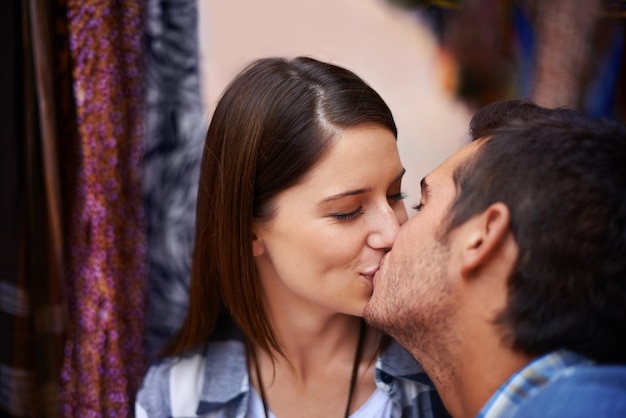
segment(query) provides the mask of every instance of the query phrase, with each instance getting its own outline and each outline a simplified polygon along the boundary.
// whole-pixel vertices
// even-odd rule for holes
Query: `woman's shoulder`
[[[160,386],[169,381],[173,372],[176,370],[181,369],[197,368],[201,366],[206,356],[206,350],[198,348],[199,349],[193,349],[179,355],[162,358],[155,361],[149,368],[144,378],[144,386],[147,384],[159,385]]]
[[[170,416],[170,395],[169,397],[170,388],[169,375],[173,358],[166,358],[158,361],[151,366],[144,377],[136,398],[135,413],[138,416]]]
[[[219,370],[221,365],[232,362],[236,363],[245,362],[245,348],[243,342],[236,340],[219,340],[209,342],[205,345],[174,356],[165,357],[154,362],[149,368],[144,377],[140,393],[146,391],[167,394],[169,386],[178,386],[186,382],[202,382],[204,374]]]
[[[241,331],[230,322],[226,322],[218,327],[209,341],[197,347],[176,355],[166,357],[156,360],[149,368],[143,380],[142,389],[148,388],[152,390],[159,388],[159,392],[164,392],[169,385],[176,384],[181,380],[186,381],[195,376],[194,381],[198,380],[197,375],[202,373],[208,366],[209,371],[218,368],[212,366],[222,364],[226,361],[241,361],[245,348]]]
[[[148,412],[148,416],[195,416],[198,408],[202,408],[203,404],[213,404],[227,401],[241,394],[244,390],[241,382],[247,381],[247,372],[245,354],[245,347],[242,341],[235,339],[211,340],[202,348],[187,352],[178,356],[165,358],[154,363],[149,369],[144,378],[142,386],[137,395],[137,408],[142,408]]]

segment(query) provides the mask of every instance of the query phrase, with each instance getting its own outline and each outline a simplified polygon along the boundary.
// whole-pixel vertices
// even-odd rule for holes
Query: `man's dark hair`
[[[576,113],[572,110],[567,108],[555,108],[551,109],[542,107],[530,101],[518,99],[497,102],[481,108],[471,119],[469,131],[473,140],[489,136],[496,129],[509,125],[532,121],[540,118],[549,116],[556,117],[575,117]]]
[[[519,248],[518,258],[508,282],[508,305],[496,320],[505,332],[505,338],[515,349],[531,355],[538,355],[562,348],[572,350],[602,363],[626,362],[626,128],[616,121],[593,119],[569,109],[544,109],[529,102],[511,101],[491,105],[479,111],[471,122],[472,132],[480,143],[475,156],[458,167],[454,174],[458,194],[452,206],[448,225],[451,230],[496,202],[503,202],[511,211],[511,228]]]

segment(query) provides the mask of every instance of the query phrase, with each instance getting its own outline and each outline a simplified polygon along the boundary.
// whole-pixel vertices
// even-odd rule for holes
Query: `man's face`
[[[451,205],[456,195],[456,188],[452,176],[456,167],[476,150],[476,143],[470,143],[421,180],[422,196],[415,215],[402,226],[391,251],[385,256],[373,282],[373,294],[363,314],[368,323],[388,333],[413,353],[417,350],[432,350],[432,344],[443,343],[454,337],[454,318],[459,289],[454,269],[450,267],[454,236],[453,232],[442,238],[446,226],[442,224],[446,219]]]

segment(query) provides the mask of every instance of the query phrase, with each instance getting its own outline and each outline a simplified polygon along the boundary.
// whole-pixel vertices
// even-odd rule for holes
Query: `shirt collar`
[[[558,350],[539,357],[535,359],[510,377],[492,396],[478,414],[476,418],[505,417],[513,413],[524,401],[535,393],[543,386],[549,382],[557,379],[574,367],[590,365],[594,364],[591,360],[567,350]]]
[[[236,327],[228,323],[216,330],[215,334],[205,349],[205,363],[204,376],[197,413],[199,415],[205,414],[213,410],[220,408],[225,404],[246,395],[250,391],[246,355],[246,351],[242,332]]]
[[[205,350],[205,363],[204,376],[197,413],[199,415],[205,414],[221,407],[225,404],[247,396],[250,390],[249,377],[246,358],[246,351],[242,332],[230,322],[217,330]],[[377,359],[375,378],[379,386],[385,387],[394,378],[402,378],[421,383],[434,388],[434,385],[421,366],[405,349],[396,342],[392,340]],[[216,363],[221,367],[215,367]]]
[[[394,340],[392,340],[389,345],[380,355],[376,364],[376,368],[385,373],[392,376],[409,379],[415,381],[420,381],[426,379],[423,383],[433,385],[421,366],[412,356],[412,355]]]

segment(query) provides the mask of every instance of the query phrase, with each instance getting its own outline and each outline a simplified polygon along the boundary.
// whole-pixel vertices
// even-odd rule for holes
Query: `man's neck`
[[[433,382],[448,412],[456,418],[470,418],[475,416],[504,382],[512,375],[527,364],[532,358],[517,353],[500,344],[500,340],[494,338],[489,345],[483,338],[482,344],[471,343],[466,346],[456,346],[452,352],[442,348],[433,353],[410,351],[418,360]]]

